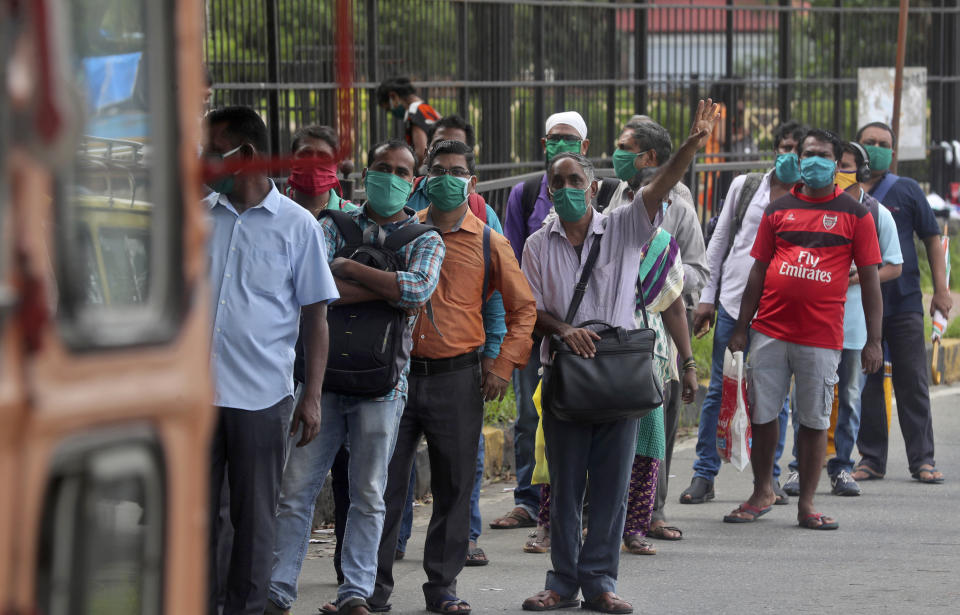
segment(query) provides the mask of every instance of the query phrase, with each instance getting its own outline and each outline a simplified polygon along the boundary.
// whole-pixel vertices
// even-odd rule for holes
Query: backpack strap
[[[871,195],[879,202],[882,203],[888,192],[899,179],[899,176],[891,172],[887,172],[879,184],[874,189]]]
[[[584,297],[587,285],[599,253],[602,234],[595,234],[593,243],[583,270],[578,281],[565,318],[565,322],[572,325],[575,316]]]
[[[482,195],[475,193],[468,194],[468,206],[471,211],[482,223],[487,224],[487,205]]]
[[[343,211],[324,209],[317,216],[318,220],[327,217],[332,219],[343,239],[347,248],[356,248],[361,246],[363,242],[363,235],[358,225],[352,216]]]
[[[727,243],[720,263],[721,273],[720,279],[722,280],[722,267],[730,253],[734,244],[736,236],[742,226],[743,221],[750,203],[757,192],[761,184],[764,177],[764,173],[749,173],[746,176],[737,199],[736,206],[734,213],[734,218],[728,231]],[[714,306],[718,305],[722,285],[718,282],[714,299]]]
[[[620,180],[616,178],[603,178],[596,198],[596,210],[602,212],[607,208],[613,195],[620,184]]]
[[[538,176],[526,180],[523,185],[521,196],[521,200],[523,219],[525,225],[534,211],[537,198],[539,194],[543,178],[543,176]]]
[[[482,287],[482,311],[485,310],[487,301],[490,269],[490,238],[491,228],[485,225],[483,229],[482,243],[483,259],[484,267]]]
[[[393,251],[397,251],[401,249],[406,245],[422,235],[430,231],[436,231],[439,235],[439,230],[435,227],[419,223],[413,223],[405,226],[395,231],[385,238],[381,245],[386,249]]]

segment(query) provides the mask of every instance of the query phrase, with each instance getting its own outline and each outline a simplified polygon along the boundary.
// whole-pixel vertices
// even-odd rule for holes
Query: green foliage
[[[710,376],[712,360],[714,329],[712,328],[703,338],[692,337],[691,342],[694,357],[697,363],[697,372],[698,380],[702,381],[709,380]]]
[[[516,401],[512,383],[508,387],[507,392],[503,400],[497,401],[486,402],[484,408],[484,425],[501,426],[515,420],[517,415]]]

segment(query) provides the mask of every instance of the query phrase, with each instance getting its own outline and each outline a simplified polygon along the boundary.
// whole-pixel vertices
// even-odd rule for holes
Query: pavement
[[[894,420],[886,479],[861,483],[864,494],[858,497],[833,497],[824,471],[817,492],[818,509],[840,520],[837,531],[812,531],[797,527],[795,502],[779,507],[753,524],[723,524],[721,518],[750,494],[752,477],[748,468],[743,474],[725,465],[716,482],[716,500],[702,505],[678,505],[677,498],[690,481],[695,442],[684,440],[675,450],[667,512],[670,523],[684,529],[682,542],[653,541],[659,550],[656,556],[621,554],[618,593],[633,603],[636,613],[871,613],[956,613],[960,599],[960,385],[935,387],[931,390],[938,466],[948,481],[940,485],[923,485],[910,478],[898,425]],[[542,589],[550,555],[527,554],[520,551],[528,530],[489,530],[486,525],[479,542],[492,562],[486,567],[465,568],[459,578],[459,595],[473,606],[473,612],[519,613],[522,600]],[[301,574],[299,600],[291,612],[295,615],[315,614],[322,603],[336,596],[332,557],[332,533],[319,532],[315,536]],[[395,564],[396,589],[392,597],[393,613],[424,613],[421,586],[425,579],[420,555],[431,506],[415,507],[414,533],[408,545],[407,557]],[[480,508],[486,523],[512,508],[511,483],[494,483],[483,488]]]

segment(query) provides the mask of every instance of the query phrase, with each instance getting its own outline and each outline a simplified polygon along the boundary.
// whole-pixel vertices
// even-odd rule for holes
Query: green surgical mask
[[[404,119],[406,112],[406,108],[403,103],[399,103],[390,109],[391,114],[398,119]]]
[[[393,216],[401,210],[406,203],[412,188],[412,184],[394,174],[367,170],[364,183],[367,197],[367,203],[377,215],[387,218]]]
[[[886,148],[873,145],[865,145],[864,147],[869,159],[869,164],[871,171],[883,172],[889,169],[892,162],[893,150],[889,148]]]
[[[237,172],[215,179],[206,185],[214,192],[221,194],[230,194],[233,190],[235,186],[235,181]],[[240,151],[243,146],[242,144],[222,154],[207,154],[206,157],[209,160],[224,160]]]
[[[548,163],[555,157],[562,153],[580,153],[581,149],[582,141],[564,141],[566,140],[555,141],[547,140],[545,148],[546,150],[546,159]]]
[[[631,152],[617,148],[612,155],[612,160],[617,178],[623,181],[628,181],[636,175],[637,171],[635,167],[635,160],[640,154]]]
[[[467,200],[470,178],[459,178],[446,174],[427,179],[426,194],[432,205],[445,212],[455,210]]]
[[[563,188],[553,192],[551,196],[555,211],[562,220],[568,222],[575,222],[581,219],[585,214],[587,209],[586,198],[586,190],[571,188]]]

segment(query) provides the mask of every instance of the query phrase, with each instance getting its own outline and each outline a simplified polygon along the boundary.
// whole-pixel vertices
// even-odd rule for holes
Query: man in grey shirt
[[[699,103],[690,137],[656,177],[636,197],[633,204],[606,215],[588,207],[598,189],[592,164],[580,154],[560,154],[548,165],[548,190],[558,217],[529,237],[524,248],[522,269],[537,301],[537,330],[545,337],[541,349],[544,379],[548,381],[552,362],[548,353],[550,336],[556,336],[582,357],[591,358],[596,351],[594,341],[600,337],[594,331],[562,321],[593,243],[601,240],[598,256],[582,302],[571,322],[600,320],[617,327],[635,329],[636,288],[642,249],[662,217],[662,202],[712,132],[718,107],[708,100]],[[577,596],[582,590],[585,608],[604,612],[631,613],[633,607],[615,594],[621,539],[625,520],[627,492],[636,443],[638,418],[598,423],[568,422],[555,417],[548,402],[543,405],[543,426],[551,484],[551,557],[553,569],[548,572],[544,590],[523,602],[524,610],[549,610],[578,606]],[[587,475],[591,475],[589,539],[581,545],[581,518]]]
[[[668,130],[646,116],[634,116],[624,127],[618,139],[613,157],[615,170],[621,183],[612,196],[605,213],[630,203],[639,188],[672,154],[672,143]],[[700,292],[709,279],[704,240],[700,223],[689,188],[678,181],[670,190],[664,205],[662,228],[673,236],[679,247],[684,271],[683,294],[688,311],[688,322],[692,323],[691,313],[699,301]],[[680,384],[677,371],[671,368],[671,379],[664,391],[664,421],[666,444],[664,462],[660,464],[653,514],[648,537],[666,540],[678,540],[682,538],[682,530],[667,524],[664,512],[672,454],[679,422],[680,406]]]

